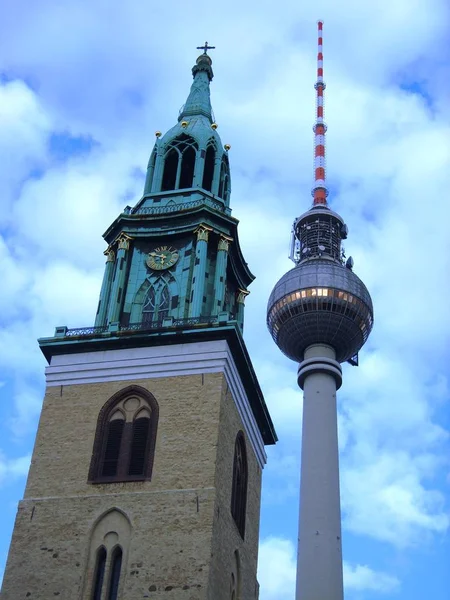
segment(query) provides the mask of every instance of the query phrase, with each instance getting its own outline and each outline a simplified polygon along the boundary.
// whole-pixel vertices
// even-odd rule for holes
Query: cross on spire
[[[204,50],[203,54],[207,55],[207,50],[211,49],[215,49],[216,48],[212,46],[208,46],[208,42],[206,41],[204,45],[204,46],[197,47],[197,49]]]

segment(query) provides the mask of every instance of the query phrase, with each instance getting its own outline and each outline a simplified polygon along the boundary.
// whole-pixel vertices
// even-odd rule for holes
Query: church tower
[[[107,244],[105,270],[94,326],[81,329],[56,328],[55,336],[38,341],[49,364],[46,370],[46,392],[25,492],[19,506],[2,589],[2,600],[63,598],[67,600],[134,600],[139,598],[189,600],[250,600],[258,597],[257,562],[262,468],[266,459],[264,445],[276,443],[276,435],[242,336],[244,321],[244,301],[253,278],[239,246],[236,219],[231,216],[228,147],[221,144],[210,103],[211,61],[206,43],[193,69],[194,82],[176,125],[163,136],[158,132],[148,165],[143,196],[133,208],[127,207],[103,234]]]

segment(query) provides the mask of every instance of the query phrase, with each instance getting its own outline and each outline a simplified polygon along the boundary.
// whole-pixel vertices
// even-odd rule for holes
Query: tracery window
[[[156,400],[152,394],[140,386],[132,385],[117,393],[105,404],[99,414],[89,475],[89,482],[94,483],[106,483],[111,482],[145,480],[150,479],[152,470],[157,428],[159,408]]]
[[[143,304],[142,313],[142,323],[149,324],[157,321],[161,321],[169,315],[170,303],[170,293],[168,281],[163,277],[161,277],[152,283],[148,290]]]
[[[231,498],[231,512],[242,538],[244,538],[245,532],[246,508],[248,477],[248,470],[247,459],[244,435],[241,430],[237,435],[235,445],[233,468],[232,493]]]
[[[165,156],[161,190],[164,191],[189,188],[193,186],[193,182],[196,158],[198,146],[194,139],[184,134],[173,141],[167,150]]]
[[[89,539],[88,558],[83,585],[82,598],[93,600],[117,600],[123,593],[123,579],[122,575],[126,570],[127,557],[131,534],[131,524],[127,515],[120,509],[113,507],[98,517],[93,526]]]

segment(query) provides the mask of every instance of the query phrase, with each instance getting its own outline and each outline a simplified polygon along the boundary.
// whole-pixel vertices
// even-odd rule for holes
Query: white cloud
[[[6,458],[0,450],[0,485],[4,485],[5,481],[8,480],[15,479],[19,477],[23,477],[27,475],[30,464],[31,456],[27,455],[22,457],[11,459]]]
[[[352,566],[345,562],[343,566],[344,584],[346,590],[352,590],[360,592],[367,591],[378,592],[384,594],[398,591],[400,587],[400,582],[397,577],[392,576],[382,572],[374,571],[366,565],[358,565]]]
[[[17,80],[0,84],[0,127],[1,131],[0,142],[0,189],[2,197],[2,210],[0,214],[0,225],[10,224],[10,212],[15,193],[20,189],[21,182],[32,170],[45,167],[47,159],[46,143],[51,130],[52,122],[37,96],[23,81]]]
[[[273,537],[268,537],[260,543],[258,566],[258,578],[260,585],[260,600],[292,600],[295,595],[296,565],[296,558],[294,546],[290,540]]]

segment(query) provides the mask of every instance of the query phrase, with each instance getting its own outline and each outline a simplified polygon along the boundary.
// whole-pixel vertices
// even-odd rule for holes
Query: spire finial
[[[313,129],[315,136],[314,186],[312,190],[313,199],[313,206],[327,205],[327,199],[328,191],[325,180],[325,135],[327,128],[323,120],[324,112],[324,91],[326,86],[323,80],[323,54],[322,50],[323,34],[323,21],[318,20],[318,44],[317,67],[317,80],[315,84],[316,94],[316,120]]]
[[[211,46],[209,46],[207,40],[204,45],[204,46],[197,47],[196,49],[204,50],[203,54],[205,54],[206,55],[208,50],[211,49],[215,49],[215,47]]]

